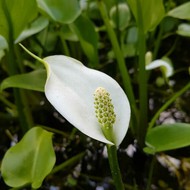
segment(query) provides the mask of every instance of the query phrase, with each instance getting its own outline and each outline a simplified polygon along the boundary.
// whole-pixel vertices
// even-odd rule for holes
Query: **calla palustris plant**
[[[28,53],[38,60],[43,63],[47,71],[47,77],[45,87],[45,94],[50,103],[54,106],[56,110],[74,126],[83,133],[92,138],[98,140],[107,144],[119,146],[125,136],[128,129],[130,118],[130,107],[127,96],[117,82],[112,78],[102,72],[85,67],[81,62],[73,58],[61,55],[50,56],[42,59],[34,55],[21,45]]]

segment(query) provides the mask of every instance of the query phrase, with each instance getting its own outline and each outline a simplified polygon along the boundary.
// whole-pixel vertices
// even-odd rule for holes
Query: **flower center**
[[[112,128],[114,123],[115,123],[116,117],[114,110],[114,105],[113,107],[112,101],[110,97],[110,94],[106,91],[107,90],[101,87],[99,87],[95,90],[94,95],[94,100],[95,113],[99,123],[101,126],[107,129]]]

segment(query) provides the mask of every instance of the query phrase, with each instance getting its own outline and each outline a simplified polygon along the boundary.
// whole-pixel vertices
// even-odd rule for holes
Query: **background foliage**
[[[42,179],[43,183],[36,182],[31,173],[27,173],[27,184],[19,189],[29,189],[34,180],[37,184],[32,188],[47,189],[114,189],[112,181],[104,145],[87,137],[78,131],[56,112],[47,101],[43,93],[46,74],[43,65],[26,54],[17,43],[22,42],[29,50],[42,58],[51,55],[64,54],[78,59],[87,66],[104,72],[116,79],[125,90],[132,104],[136,106],[138,111],[134,111],[131,120],[131,125],[128,133],[118,150],[119,161],[126,189],[168,189],[178,189],[190,190],[190,153],[189,144],[190,103],[189,78],[190,56],[189,52],[190,46],[190,2],[186,0],[146,0],[144,4],[142,0],[108,0],[102,1],[68,0],[5,0],[0,2],[0,80],[1,84],[0,101],[0,160],[14,149],[8,149],[19,141],[24,144],[7,164],[14,163],[22,166],[24,162],[21,158],[22,163],[17,162],[17,153],[23,149],[27,152],[35,151],[35,147],[39,145],[42,161],[46,165],[53,165],[54,161],[47,159],[54,155],[51,143],[52,139],[56,158],[56,162],[52,171],[44,171]],[[152,60],[167,57],[173,65],[174,73],[170,78],[166,78],[159,68],[145,73],[147,78],[147,86],[139,87],[144,79],[139,74],[139,59],[144,59],[146,51],[152,51]],[[28,142],[24,140],[26,132],[31,132],[31,128],[37,131],[32,136],[36,140]],[[28,162],[30,168],[21,168],[20,175],[26,176],[22,171],[35,171],[36,167]],[[6,176],[0,177],[0,189],[11,189],[5,184]],[[42,134],[49,138],[43,148],[38,143]],[[140,96],[142,89],[147,93],[147,102]],[[147,104],[147,110],[142,107],[143,101]],[[148,122],[153,130],[148,131]],[[137,112],[142,113],[138,121]],[[150,146],[143,150],[148,141]],[[175,123],[173,129],[169,124]],[[145,48],[139,46],[144,43]],[[131,95],[130,84],[133,90]],[[157,117],[152,120],[157,112]],[[137,7],[140,1],[141,7]],[[159,129],[156,125],[162,125]],[[3,173],[3,166],[0,171]]]

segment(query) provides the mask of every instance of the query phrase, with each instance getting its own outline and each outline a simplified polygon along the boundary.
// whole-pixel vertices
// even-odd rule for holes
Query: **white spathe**
[[[98,87],[103,87],[109,93],[113,103],[116,116],[116,121],[113,127],[115,138],[116,146],[119,146],[125,136],[128,129],[130,118],[130,114],[131,112],[129,102],[127,96],[119,85],[114,79],[107,75],[99,71],[85,67],[81,62],[72,58],[66,56],[60,55],[53,56],[47,57],[42,60],[46,67],[47,71],[47,78],[45,88],[45,94],[50,103],[54,106],[56,110],[74,126],[83,133],[94,139],[98,140],[105,143],[114,144],[106,139],[103,133],[95,115],[94,102],[94,98],[93,94]]]
[[[146,65],[146,70],[150,70],[160,67],[165,67],[165,73],[166,77],[169,77],[173,75],[173,67],[168,62],[164,60],[159,59],[154,61],[153,61],[150,63]]]

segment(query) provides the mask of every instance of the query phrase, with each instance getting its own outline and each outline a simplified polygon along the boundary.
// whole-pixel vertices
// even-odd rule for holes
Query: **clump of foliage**
[[[118,158],[122,179],[123,189],[180,189],[189,190],[189,184],[190,120],[190,90],[190,58],[189,54],[190,20],[190,2],[186,0],[182,1],[172,0],[68,0],[29,0],[2,0],[0,4],[0,121],[0,136],[1,168],[0,189],[7,189],[11,187],[19,189],[78,189],[114,189],[114,184],[119,189],[112,171],[113,181],[112,179],[107,156],[105,152],[105,143],[114,145],[107,145],[109,158],[112,153]],[[99,130],[89,117],[84,117],[83,113],[89,111],[79,106],[77,114],[74,113],[75,103],[88,102],[92,99],[88,95],[91,88],[100,82],[108,88],[113,102],[117,120],[117,113],[123,117],[124,125],[113,133],[116,137],[114,140],[108,136],[98,136]],[[59,80],[69,88],[60,89],[61,95],[70,90],[80,94],[79,101],[72,102],[73,94],[69,92],[65,97],[72,101],[67,105],[63,104],[57,105],[55,93],[57,82],[48,75],[59,61],[51,60],[51,55],[65,55],[72,64],[82,64],[69,57],[75,58],[84,64],[86,69],[84,73],[76,70],[74,65],[66,71],[67,66],[62,68],[59,64],[56,72],[65,74]],[[123,89],[118,95],[116,89],[121,87],[112,85],[112,79],[106,75],[112,76]],[[53,81],[53,87],[47,95],[47,85]],[[92,121],[93,131],[86,121]],[[79,120],[80,114],[84,123],[84,127]],[[28,50],[24,51],[21,46],[24,45]],[[95,70],[99,70],[101,74],[96,74]],[[90,109],[89,113],[90,118],[93,113]],[[76,74],[78,80],[74,80]]]

